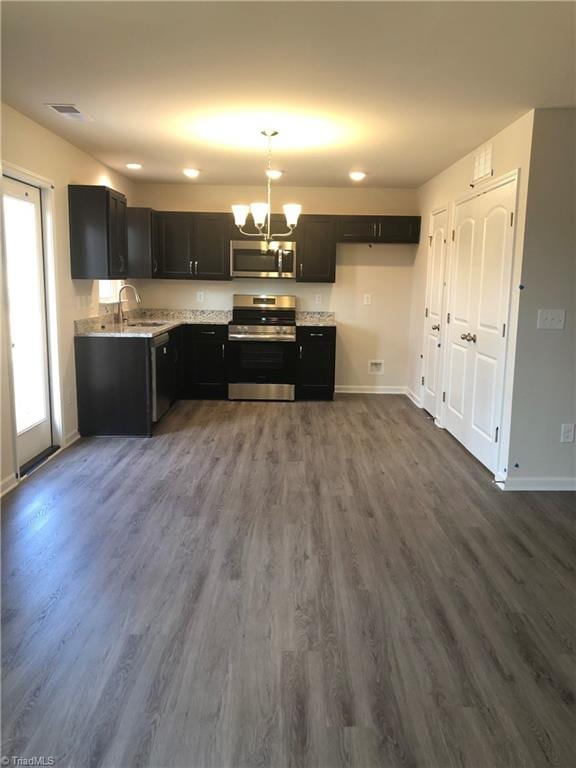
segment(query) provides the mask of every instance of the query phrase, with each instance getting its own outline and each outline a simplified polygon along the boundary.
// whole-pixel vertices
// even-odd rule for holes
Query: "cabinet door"
[[[156,217],[155,212],[147,208],[136,208],[128,207],[127,212],[128,259],[127,277],[142,278],[150,278],[156,276],[159,267],[158,260],[158,251]]]
[[[109,192],[109,222],[108,226],[109,230],[109,262],[110,276],[113,278],[122,278],[127,276],[128,265],[127,248],[127,230],[126,201],[124,197],[113,192]]]
[[[194,224],[192,253],[194,277],[198,279],[215,280],[230,280],[229,229],[229,217],[224,214],[194,214]]]
[[[227,326],[209,325],[187,325],[180,328],[179,364],[177,367],[179,379],[177,383],[178,396],[185,399],[204,398],[227,398],[226,353]]]
[[[185,278],[192,279],[194,275],[194,265],[192,253],[193,226],[194,220],[194,214],[175,212],[159,214],[159,241],[160,247],[158,276],[165,278]]]
[[[297,239],[297,269],[296,280],[304,282],[335,282],[336,254],[336,223],[334,218],[330,216],[302,216],[296,231]]]
[[[378,227],[379,221],[376,217],[362,216],[354,216],[350,217],[339,217],[338,224],[338,241],[343,242],[367,242],[372,243],[378,241]]]
[[[419,243],[421,217],[417,216],[383,216],[378,218],[377,233],[377,242],[386,243]]]
[[[335,339],[336,331],[335,327],[298,327],[297,332],[298,356],[298,369],[296,395],[298,399],[332,399],[334,390],[335,368]]]

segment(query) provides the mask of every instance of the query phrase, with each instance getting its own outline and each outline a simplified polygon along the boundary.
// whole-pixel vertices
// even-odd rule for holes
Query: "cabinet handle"
[[[222,353],[222,357],[224,360],[225,356],[225,345],[223,342],[221,346]]]
[[[158,262],[155,260],[154,259],[153,266],[153,274],[156,274],[158,271]]]
[[[201,331],[201,334],[206,335],[215,335],[215,331]]]
[[[193,262],[191,259],[189,262],[189,271],[192,275],[193,273]]]
[[[299,266],[300,279],[301,278],[303,277],[303,263],[301,262]]]
[[[310,333],[310,336],[313,337],[323,337],[324,335],[324,333]]]
[[[198,262],[197,259],[194,263],[195,267],[195,274],[197,277],[198,273]]]
[[[381,238],[382,236],[382,224],[380,221],[379,224],[378,237]]]
[[[376,231],[377,225],[375,221],[373,224],[373,237],[376,238]]]
[[[299,347],[299,359],[302,360],[303,356],[303,348],[301,344]]]

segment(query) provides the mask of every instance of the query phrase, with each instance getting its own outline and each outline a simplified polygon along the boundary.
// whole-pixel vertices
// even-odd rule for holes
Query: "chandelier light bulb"
[[[283,209],[286,220],[287,225],[290,227],[296,227],[300,213],[301,213],[302,207],[300,204],[296,204],[292,203],[283,205]]]
[[[259,202],[257,203],[252,203],[250,206],[250,210],[256,226],[262,226],[265,224],[268,213],[268,204]]]
[[[232,209],[235,223],[236,226],[241,227],[245,225],[250,208],[248,205],[240,204],[232,205]]]

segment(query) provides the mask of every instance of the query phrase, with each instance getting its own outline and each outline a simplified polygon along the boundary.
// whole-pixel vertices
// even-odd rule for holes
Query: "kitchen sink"
[[[132,327],[160,327],[165,325],[168,323],[165,321],[159,321],[144,320],[140,321],[127,322],[127,326]]]

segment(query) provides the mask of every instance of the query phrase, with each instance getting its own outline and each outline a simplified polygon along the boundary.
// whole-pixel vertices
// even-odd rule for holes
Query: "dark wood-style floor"
[[[3,755],[55,756],[57,766],[158,766],[190,768],[298,767],[337,768],[556,766],[576,766],[574,673],[575,651],[575,498],[573,494],[503,493],[492,487],[488,474],[461,447],[402,396],[342,396],[333,403],[285,403],[181,402],[167,415],[154,439],[84,439],[40,470],[5,499],[3,514]]]

